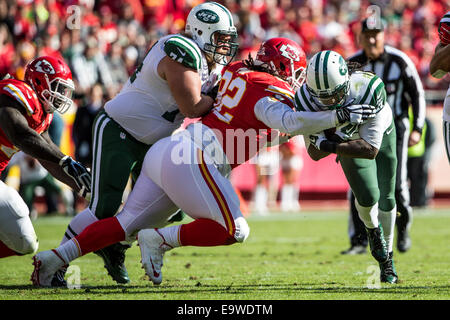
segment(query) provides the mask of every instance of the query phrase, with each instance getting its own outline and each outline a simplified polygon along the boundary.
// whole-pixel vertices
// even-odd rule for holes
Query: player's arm
[[[46,170],[53,176],[60,181],[68,185],[77,192],[79,192],[80,188],[77,184],[73,178],[66,174],[62,167],[57,163],[51,161],[47,161],[39,158],[39,161]],[[48,130],[41,135],[48,145],[52,147],[52,149],[59,150],[59,149],[53,142],[49,136]]]
[[[430,74],[434,77],[440,79],[446,75],[450,70],[450,45],[444,45],[440,42],[435,48],[435,52],[430,63]]]
[[[333,153],[343,157],[353,158],[374,159],[377,155],[379,150],[375,147],[370,144],[363,139],[359,139],[342,142],[337,142],[329,140],[323,136],[319,137],[316,135],[312,135],[309,137],[311,144],[308,148],[308,154],[310,148],[314,148],[321,152],[320,154],[327,154]]]
[[[0,95],[0,126],[10,141],[18,148],[29,155],[36,158],[56,163],[58,163],[60,159],[64,157],[64,154],[57,148],[55,148],[47,143],[37,132],[30,128],[25,117],[21,112],[22,108],[17,102],[4,95]]]
[[[207,113],[213,107],[214,99],[209,96],[201,94],[201,80],[197,71],[200,67],[200,61],[201,57],[197,51],[192,49],[190,50],[170,38],[166,43],[164,49],[167,56],[162,59],[157,68],[160,76],[167,81],[168,85],[181,113],[185,116],[191,118],[197,118]],[[181,39],[180,41],[185,41]]]

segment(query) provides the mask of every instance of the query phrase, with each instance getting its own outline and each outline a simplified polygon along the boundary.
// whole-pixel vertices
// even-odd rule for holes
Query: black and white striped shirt
[[[424,92],[422,83],[414,64],[408,56],[403,52],[385,44],[383,53],[377,60],[369,60],[363,50],[360,50],[347,60],[357,62],[363,65],[363,70],[373,72],[381,78],[385,84],[387,96],[387,101],[392,108],[395,121],[403,119],[408,116],[408,109],[411,104],[413,115],[413,130],[417,130],[421,132],[425,119],[425,112],[426,105]]]

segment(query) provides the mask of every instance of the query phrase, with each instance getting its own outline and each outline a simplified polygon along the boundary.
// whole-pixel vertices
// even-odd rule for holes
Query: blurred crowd
[[[42,55],[58,56],[66,61],[72,71],[76,89],[74,99],[77,110],[72,132],[76,158],[88,166],[90,161],[91,124],[96,114],[106,101],[116,95],[150,48],[161,36],[182,31],[187,15],[192,7],[203,1],[198,0],[5,0],[0,0],[0,78],[8,74],[23,80],[26,63],[35,57]],[[239,33],[240,50],[236,59],[246,58],[249,53],[254,55],[261,42],[266,39],[278,36],[287,37],[300,43],[308,57],[321,50],[332,49],[347,58],[359,49],[357,41],[361,20],[377,9],[386,21],[385,42],[403,51],[414,61],[426,90],[447,90],[449,81],[439,81],[429,76],[429,64],[438,41],[437,28],[440,19],[450,8],[450,2],[446,0],[381,0],[377,1],[359,0],[216,0],[231,10]],[[55,119],[55,126],[65,126]]]

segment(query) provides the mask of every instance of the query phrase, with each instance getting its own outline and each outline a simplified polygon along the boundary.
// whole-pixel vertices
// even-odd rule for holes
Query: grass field
[[[251,230],[250,236],[246,243],[227,247],[203,248],[186,247],[167,252],[163,269],[163,283],[158,287],[154,286],[147,280],[141,267],[138,247],[134,246],[127,252],[126,265],[132,280],[130,284],[123,286],[116,285],[106,273],[100,258],[91,254],[74,261],[73,265],[79,267],[81,278],[81,289],[41,289],[31,287],[30,276],[32,271],[31,256],[13,257],[0,260],[0,300],[27,299],[51,299],[66,300],[88,299],[205,300],[215,299],[222,300],[298,300],[335,299],[339,300],[376,299],[427,299],[438,300],[450,298],[450,209],[415,210],[412,233],[413,247],[407,254],[394,253],[396,266],[401,282],[396,285],[382,284],[380,289],[368,289],[374,277],[373,271],[378,268],[370,254],[354,256],[343,256],[338,253],[347,247],[347,211],[311,211],[294,214],[273,214],[267,217],[252,217],[248,219]],[[69,220],[65,217],[43,217],[34,222],[40,241],[40,250],[50,249],[58,244]]]

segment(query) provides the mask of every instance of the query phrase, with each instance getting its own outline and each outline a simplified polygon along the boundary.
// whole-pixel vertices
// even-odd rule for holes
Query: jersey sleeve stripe
[[[183,46],[186,50],[190,52],[194,52],[194,57],[196,58],[197,62],[198,69],[200,69],[201,61],[202,60],[201,57],[200,49],[191,44],[190,42],[180,37],[176,36],[173,37],[166,41],[169,42],[173,41],[178,43]]]
[[[301,92],[302,99],[304,102],[303,107],[305,107],[309,109],[304,111],[315,111],[314,108],[310,102],[307,98],[307,97],[304,91],[306,90],[304,85],[300,90]]]
[[[274,86],[270,86],[265,90],[267,91],[278,94],[280,94],[284,96],[289,100],[293,102],[294,97],[293,97],[292,93],[287,90]]]
[[[297,93],[295,96],[295,106],[298,111],[306,111],[305,107],[304,107],[303,103],[300,99]]]
[[[17,87],[12,84],[9,84],[4,87],[4,90],[8,92],[20,103],[25,107],[28,114],[30,115],[34,114],[34,111],[29,104],[27,100],[23,94]]]
[[[371,91],[371,89],[376,80],[379,79],[377,76],[373,76],[368,85],[366,89],[365,93],[361,99],[360,102],[362,104],[366,101]]]
[[[378,84],[378,85],[375,89],[371,99],[370,102],[371,105],[375,106],[380,106],[380,107],[384,105],[386,101],[386,94],[385,94],[382,96],[381,96],[383,88],[384,88],[384,83],[382,82]],[[378,102],[381,98],[380,105],[378,103]]]
[[[376,90],[378,87],[378,86],[383,84],[382,80],[380,78],[376,77],[375,81],[369,87],[369,93],[368,97],[364,100],[361,100],[361,103],[370,103],[370,102],[373,98],[375,94]]]

